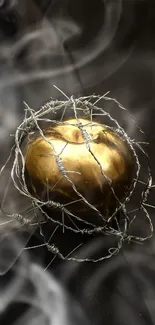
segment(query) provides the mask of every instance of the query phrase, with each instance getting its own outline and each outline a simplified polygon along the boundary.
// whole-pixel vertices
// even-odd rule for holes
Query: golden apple
[[[81,198],[73,188],[72,184],[74,184],[77,190],[88,202],[92,204],[107,217],[117,207],[118,201],[116,197],[120,200],[125,198],[133,181],[135,166],[133,154],[126,140],[114,131],[99,122],[94,122],[91,124],[89,120],[81,118],[79,120],[85,130],[83,131],[78,127],[76,118],[65,121],[67,124],[52,125],[44,131],[45,140],[40,134],[31,138],[27,141],[24,154],[26,170],[26,178],[29,188],[33,195],[40,198],[45,201],[49,200],[54,200],[62,204],[68,204],[67,208],[71,211],[77,212],[84,211],[90,211],[89,206],[81,200],[77,202],[71,203]],[[87,145],[86,137],[89,137],[89,142]],[[64,169],[67,173],[63,175]],[[61,161],[64,166],[61,168]],[[57,154],[59,158],[55,158]]]

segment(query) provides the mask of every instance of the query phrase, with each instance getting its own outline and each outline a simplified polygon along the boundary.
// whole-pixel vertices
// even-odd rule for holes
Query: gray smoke
[[[18,18],[18,34],[9,40],[1,37],[0,60],[0,167],[4,164],[13,143],[13,139],[11,135],[24,117],[24,107],[23,102],[27,102],[31,108],[35,110],[39,108],[52,97],[62,97],[53,86],[55,84],[69,96],[80,94],[85,90],[89,90],[89,94],[96,93],[102,94],[111,89],[111,96],[117,99],[134,114],[134,118],[141,126],[149,129],[154,108],[154,54],[137,52],[134,57],[132,46],[126,50],[121,51],[117,45],[116,36],[123,10],[123,1],[105,0],[102,15],[102,23],[94,38],[82,47],[70,51],[65,48],[64,43],[79,38],[83,32],[83,26],[76,21],[65,10],[61,16],[56,9],[52,18],[41,18],[41,13],[37,5],[32,1],[8,1],[9,9],[14,8],[15,14]],[[4,273],[12,266],[12,281],[8,280],[6,285],[1,286],[0,295],[0,318],[8,309],[12,303],[20,304],[27,303],[29,309],[13,323],[17,325],[43,325],[47,324],[54,325],[87,324],[87,319],[78,303],[71,297],[67,293],[61,282],[43,269],[42,265],[33,262],[28,253],[22,253],[21,257],[17,260],[33,231],[28,233],[21,241],[20,234],[9,234],[12,229],[12,220],[8,220],[5,229],[3,224],[6,220],[6,216],[1,211],[0,244],[0,267],[1,281],[3,282]],[[90,317],[94,323],[105,324],[106,306],[109,302],[108,294],[112,294],[112,302],[111,309],[109,314],[113,314],[113,322],[119,324],[151,324],[155,321],[154,298],[155,291],[153,274],[154,270],[154,239],[144,254],[143,246],[133,249],[127,255],[128,263],[132,267],[148,312],[151,316],[146,321],[140,308],[133,309],[133,303],[139,295],[139,291],[133,290],[132,286],[134,281],[131,275],[124,271],[124,277],[120,271],[116,278],[116,271],[123,269],[121,256],[110,260],[104,264],[98,264],[95,270],[88,265],[82,274],[78,269],[85,267],[75,263],[70,268],[66,267],[66,278],[76,273],[74,287],[77,280],[82,278],[83,283],[79,283],[79,289],[83,297],[83,309],[89,303]],[[28,206],[25,202],[18,200],[10,185],[8,198],[3,200],[9,181],[7,170],[0,182],[0,197],[5,211],[11,214],[14,210],[26,211]],[[134,122],[108,101],[106,109],[118,119],[121,125],[134,139],[138,135]],[[128,30],[132,24],[134,15],[130,1],[126,1],[127,13],[118,39],[125,39]],[[80,256],[92,256],[104,245],[102,237],[97,247],[95,239],[87,251],[87,245]],[[107,284],[108,275],[114,274],[120,292],[115,292],[116,287],[105,289],[101,284]],[[105,303],[99,305],[100,297],[98,298],[99,287],[105,295]],[[145,223],[141,217],[140,226],[145,228]],[[5,1],[0,1],[0,7],[4,6]],[[92,302],[88,299],[89,295],[93,297]],[[100,317],[104,311],[104,316],[101,321]],[[152,129],[154,135],[154,121]],[[139,231],[139,222],[136,227]],[[0,36],[4,35],[2,29]],[[58,2],[53,1],[53,6]],[[101,86],[95,86],[102,82]],[[150,217],[154,217],[153,211]],[[154,205],[154,195],[152,201]]]
[[[42,266],[32,261],[25,251],[11,269],[12,274],[11,279],[7,281],[7,284],[3,285],[3,291],[1,288],[0,299],[0,318],[8,309],[13,302],[17,311],[18,320],[14,323],[10,318],[10,324],[23,324],[25,325],[30,324],[32,325],[37,324],[42,325],[47,324],[56,325],[60,324],[69,325],[88,324],[88,321],[80,306],[73,298],[69,296],[61,283],[51,274],[47,271],[45,272]],[[6,238],[0,246],[0,270],[2,274],[4,263],[7,263],[7,256],[15,254],[16,256],[21,244],[17,236],[16,237],[10,236],[11,242],[11,246],[8,245]],[[28,307],[22,315],[18,314],[18,309],[23,304],[27,304]]]

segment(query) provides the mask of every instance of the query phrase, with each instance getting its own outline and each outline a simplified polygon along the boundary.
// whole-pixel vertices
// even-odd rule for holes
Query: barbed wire
[[[32,110],[25,102],[25,116],[22,122],[18,127],[14,135],[15,143],[5,164],[1,169],[0,174],[0,178],[14,153],[14,158],[10,173],[13,185],[19,193],[29,199],[33,206],[33,216],[36,211],[40,211],[44,222],[55,224],[59,227],[62,227],[63,231],[68,230],[78,234],[91,236],[92,235],[112,235],[116,236],[118,246],[115,248],[109,248],[107,255],[96,259],[85,257],[86,258],[65,257],[54,244],[47,241],[42,229],[42,224],[37,217],[32,220],[18,212],[10,214],[4,212],[9,219],[16,220],[28,229],[32,224],[40,227],[40,231],[44,240],[44,244],[50,252],[64,260],[71,260],[79,262],[87,261],[98,262],[110,257],[119,252],[124,242],[129,242],[134,241],[139,242],[143,242],[151,237],[153,233],[153,224],[148,209],[155,207],[149,203],[149,195],[152,188],[154,187],[151,173],[149,157],[142,146],[148,144],[147,140],[139,142],[134,139],[131,139],[116,119],[114,119],[108,111],[95,105],[104,102],[110,101],[117,105],[122,110],[131,118],[137,129],[141,134],[146,135],[136,123],[127,109],[122,106],[116,99],[108,96],[109,92],[102,96],[95,95],[76,98],[66,96],[64,101],[52,99],[37,111]],[[98,208],[88,201],[84,195],[79,191],[69,176],[74,173],[80,174],[79,172],[66,170],[63,164],[63,160],[60,156],[68,144],[67,142],[59,154],[51,141],[49,140],[41,126],[42,121],[48,125],[74,125],[79,129],[86,145],[86,148],[99,166],[101,173],[111,190],[118,204],[115,210],[112,214],[105,217]],[[132,153],[135,163],[136,171],[127,195],[122,203],[118,198],[111,184],[111,180],[107,177],[100,162],[93,152],[90,145],[93,140],[86,130],[86,126],[95,126],[94,116],[103,117],[105,115],[114,126],[106,126],[106,128],[113,131],[125,140]],[[38,196],[31,193],[28,188],[25,176],[25,172],[26,168],[23,150],[23,142],[26,137],[30,138],[37,133],[44,140],[48,143],[51,148],[51,154],[55,159],[59,172],[62,176],[60,180],[64,179],[70,184],[78,199],[65,204],[51,200],[43,200]],[[94,223],[71,211],[68,206],[78,201],[83,201],[86,206],[94,213],[100,217],[102,225],[98,226]],[[130,233],[130,229],[140,213],[144,214],[149,226],[150,233],[146,236],[142,237]],[[139,183],[144,187],[141,192],[140,200],[133,212],[137,212],[132,216],[132,211],[128,211],[127,205],[131,201],[137,185]],[[137,147],[141,152],[147,163],[147,178],[146,183],[140,180],[141,163],[137,151]],[[45,207],[59,211],[62,216],[62,221],[51,217],[51,214],[45,211]],[[76,125],[72,122],[63,120],[68,111],[76,121]],[[66,215],[72,225],[68,225],[64,220]],[[87,123],[81,123],[81,118],[87,118]],[[83,227],[77,225],[76,220],[85,226]],[[61,113],[61,118],[56,117]],[[115,227],[113,221],[113,220],[115,220]],[[42,156],[47,155],[43,153]]]

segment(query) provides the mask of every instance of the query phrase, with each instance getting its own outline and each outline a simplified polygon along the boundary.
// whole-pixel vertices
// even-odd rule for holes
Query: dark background
[[[153,176],[155,159],[154,150],[155,65],[155,2],[150,0],[121,0],[94,1],[88,0],[53,0],[33,1],[29,0],[11,1],[0,1],[0,115],[1,165],[7,156],[12,142],[10,135],[19,124],[24,115],[23,102],[27,102],[33,109],[37,109],[53,96],[59,99],[64,97],[53,87],[54,83],[69,96],[83,96],[95,93],[101,95],[110,90],[110,94],[122,103],[132,114],[141,127],[146,131],[150,144],[150,156]],[[154,237],[142,245],[134,243],[125,246],[118,255],[99,263],[86,263],[64,262],[56,258],[49,268],[50,273],[55,275],[58,280],[68,293],[69,297],[68,306],[71,324],[86,324],[78,309],[74,308],[74,299],[81,306],[91,324],[131,325],[155,323],[155,276],[154,269],[155,253]],[[104,255],[109,245],[114,245],[111,238],[96,237],[85,241],[79,253],[89,257]],[[29,308],[29,304],[16,304],[12,303],[1,313],[0,320],[1,324],[9,325],[17,322],[17,318]],[[62,233],[58,232],[55,239],[61,251],[68,252],[71,247],[76,247],[80,239],[71,233],[67,234],[62,239]],[[45,268],[51,259],[51,255],[44,246],[36,249],[29,253],[29,261],[35,261]],[[131,134],[133,138],[138,134],[132,123],[120,112],[116,117]],[[37,231],[30,240],[30,245],[36,245],[42,243]],[[9,283],[11,275],[11,271],[0,279],[2,287]],[[46,235],[50,234],[49,226],[44,228]],[[152,195],[152,204],[155,204],[154,195]],[[154,219],[154,210],[150,214]],[[137,227],[141,227],[141,219]],[[113,107],[108,109],[112,113]]]

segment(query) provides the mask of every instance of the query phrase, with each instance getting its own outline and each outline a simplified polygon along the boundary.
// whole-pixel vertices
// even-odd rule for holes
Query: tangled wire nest
[[[148,210],[151,206],[148,202],[149,194],[152,187],[152,178],[148,155],[142,147],[147,145],[146,141],[140,142],[131,139],[115,118],[112,117],[109,112],[104,109],[96,106],[102,100],[104,104],[110,101],[116,104],[120,110],[124,111],[134,124],[140,134],[144,136],[144,133],[137,125],[129,113],[116,99],[108,97],[108,92],[103,96],[99,96],[95,95],[77,98],[67,98],[63,101],[52,99],[36,112],[25,104],[25,117],[22,123],[20,124],[15,133],[15,143],[7,160],[1,171],[1,176],[13,154],[14,158],[11,168],[11,177],[13,185],[20,194],[28,199],[31,203],[33,217],[29,218],[24,217],[24,214],[18,213],[5,213],[8,218],[17,221],[29,231],[33,227],[40,227],[40,232],[44,239],[44,244],[50,252],[62,259],[72,260],[79,262],[88,261],[97,262],[118,253],[125,241],[130,242],[130,241],[143,242],[152,236],[153,232],[153,225]],[[48,144],[52,145],[44,133],[44,126],[49,124],[54,125],[68,125],[64,119],[65,114],[69,115],[77,121],[76,125],[81,133],[86,145],[85,150],[88,150],[101,168],[100,163],[90,148],[90,138],[83,124],[80,123],[79,116],[85,119],[89,120],[90,126],[93,126],[95,116],[99,119],[103,118],[108,120],[109,124],[108,128],[125,140],[132,153],[135,164],[135,177],[133,177],[131,185],[128,192],[123,201],[120,200],[111,215],[105,217],[99,209],[88,201],[84,195],[79,192],[73,181],[69,179],[69,174],[64,167],[60,154],[55,154],[55,159],[59,173],[71,184],[73,190],[77,196],[79,201],[83,201],[85,205],[89,207],[90,211],[97,214],[101,219],[100,225],[96,225],[95,221],[90,223],[89,219],[83,218],[77,213],[69,209],[67,205],[57,201],[51,200],[47,192],[47,199],[42,199],[29,189],[25,174],[26,167],[23,146],[24,141],[35,134],[40,135]],[[46,222],[54,224],[58,227],[62,227],[63,231],[67,230],[84,235],[111,235],[116,236],[118,245],[114,248],[109,248],[107,255],[97,259],[69,257],[65,257],[54,244],[50,244],[50,240],[47,242],[42,229],[42,223]],[[132,233],[133,224],[141,212],[145,214],[150,232],[147,236],[141,237]],[[140,179],[141,171],[141,165],[139,155],[137,152],[138,149],[147,162],[147,181],[145,182]],[[139,199],[139,204],[134,209],[129,210],[130,204],[139,183],[142,187]],[[62,220],[54,217],[44,208],[49,207],[51,210],[58,211],[62,214]],[[71,225],[64,221],[65,214],[70,219]],[[115,192],[110,182],[108,184],[115,197]],[[80,227],[75,223],[80,221]],[[104,175],[107,182],[110,180]],[[73,199],[72,204],[77,203]]]

